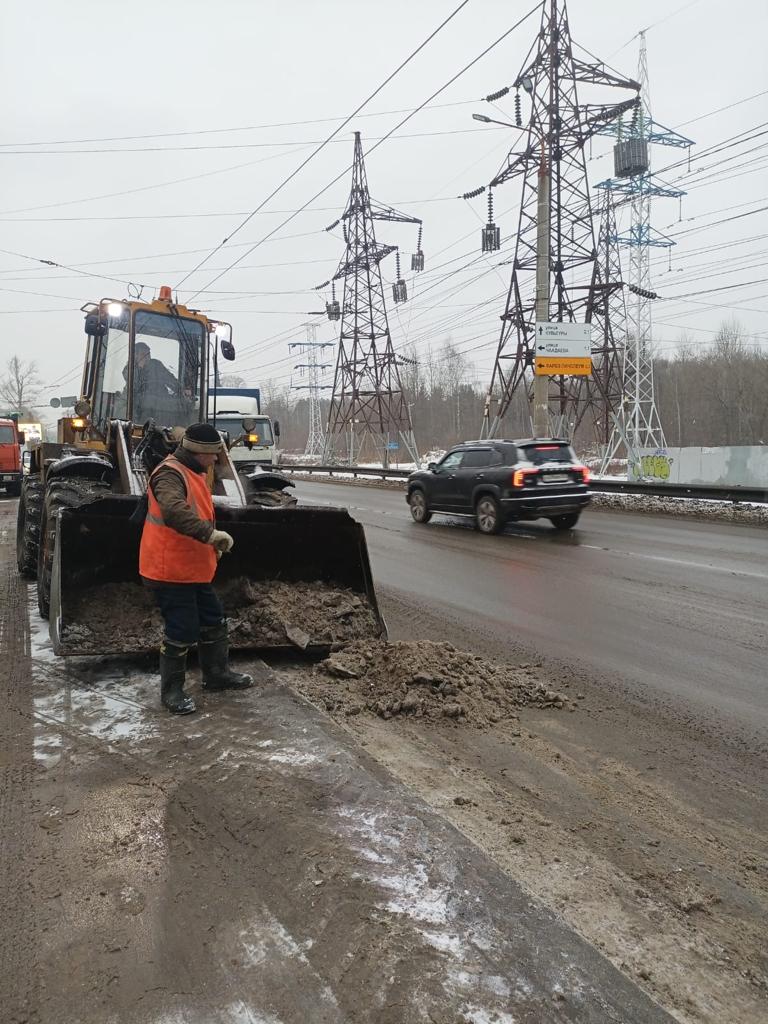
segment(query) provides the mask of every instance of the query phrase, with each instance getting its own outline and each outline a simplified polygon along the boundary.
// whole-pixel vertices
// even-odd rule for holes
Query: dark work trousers
[[[190,646],[199,642],[200,628],[220,625],[225,619],[225,612],[220,600],[211,584],[167,584],[153,582],[148,585],[164,619],[166,637],[171,643],[181,646]]]

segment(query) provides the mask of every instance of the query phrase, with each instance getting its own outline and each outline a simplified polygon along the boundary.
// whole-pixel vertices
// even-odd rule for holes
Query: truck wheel
[[[475,514],[477,529],[484,534],[497,534],[503,529],[505,520],[502,510],[498,502],[492,495],[487,494],[481,496],[477,501],[475,508]]]
[[[17,514],[17,528],[16,539],[18,572],[25,578],[36,579],[43,496],[43,485],[39,476],[31,476],[26,478],[23,484]]]
[[[579,519],[579,513],[571,513],[569,514],[564,514],[559,516],[551,517],[550,521],[556,530],[562,531],[572,529],[576,526]]]
[[[54,478],[48,483],[43,503],[37,566],[37,592],[39,612],[42,618],[47,619],[50,611],[51,582],[56,533],[56,524],[59,513],[65,508],[76,508],[108,493],[110,485],[95,480],[73,477]]]
[[[412,517],[415,522],[421,524],[425,524],[429,522],[432,517],[432,513],[428,507],[425,494],[421,489],[417,488],[410,493],[409,500],[409,504]]]

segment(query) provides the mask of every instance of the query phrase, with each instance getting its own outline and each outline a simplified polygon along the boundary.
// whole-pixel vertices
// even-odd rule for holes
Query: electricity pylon
[[[293,369],[298,371],[305,382],[291,385],[293,390],[308,390],[309,410],[309,433],[304,453],[306,457],[319,458],[323,456],[325,444],[320,398],[322,390],[329,390],[330,386],[321,382],[322,375],[332,364],[320,362],[325,349],[333,347],[331,342],[318,342],[316,338],[316,328],[314,324],[306,323],[307,341],[290,343],[289,350],[297,349],[305,361],[295,364]]]
[[[351,192],[341,221],[346,242],[346,251],[332,280],[344,280],[340,338],[325,446],[325,460],[336,454],[353,464],[368,443],[387,467],[391,453],[403,443],[413,461],[418,464],[419,457],[408,405],[403,392],[398,360],[390,335],[380,264],[389,254],[398,252],[398,246],[377,243],[374,227],[375,220],[422,225],[420,220],[372,201],[369,193],[360,134],[356,131]],[[393,285],[393,301],[400,302],[407,300],[406,283],[400,274],[398,253],[397,278]],[[412,260],[412,270],[424,268],[419,233],[418,266]]]
[[[672,247],[675,241],[651,228],[651,201],[652,197],[681,198],[684,192],[654,179],[651,169],[650,146],[654,144],[686,149],[693,144],[691,140],[655,122],[651,116],[645,32],[640,32],[638,76],[641,87],[641,104],[629,125],[625,126],[621,121],[603,132],[618,138],[614,148],[614,177],[596,186],[612,195],[614,203],[631,203],[631,219],[629,233],[617,235],[618,244],[629,248],[629,287],[632,294],[627,303],[627,325],[623,372],[624,394],[622,406],[615,417],[613,431],[605,450],[601,471],[606,472],[610,462],[624,447],[627,456],[628,475],[635,478],[643,476],[642,456],[667,446],[655,399],[653,360],[652,289],[650,261],[652,249]]]
[[[516,178],[521,181],[521,206],[509,290],[481,429],[483,436],[497,436],[515,393],[522,388],[531,395],[531,375],[535,354],[536,281],[538,202],[539,168],[548,166],[549,278],[548,303],[538,302],[540,311],[546,304],[550,321],[592,324],[592,361],[601,370],[586,386],[582,377],[550,376],[547,397],[552,433],[570,435],[586,413],[604,423],[619,393],[618,366],[614,342],[606,324],[607,297],[621,285],[619,281],[605,279],[595,237],[585,154],[586,143],[602,126],[637,106],[637,95],[619,102],[581,103],[577,92],[582,85],[638,91],[640,83],[614,74],[601,62],[588,63],[574,55],[565,0],[544,0],[540,32],[515,83],[517,127],[522,127],[520,89],[530,98],[530,113],[523,152],[509,152],[504,166],[489,184],[490,191]],[[491,219],[483,232],[483,251],[501,248],[498,229]],[[487,98],[492,101],[510,90],[506,89]]]

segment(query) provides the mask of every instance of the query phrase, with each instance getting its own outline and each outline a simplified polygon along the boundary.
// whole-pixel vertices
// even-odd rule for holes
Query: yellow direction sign
[[[536,375],[553,375],[588,376],[592,374],[592,357],[578,357],[574,358],[562,357],[544,357],[538,356],[535,361],[534,368]]]

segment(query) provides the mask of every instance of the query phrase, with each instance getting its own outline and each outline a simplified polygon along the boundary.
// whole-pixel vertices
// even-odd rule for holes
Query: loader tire
[[[18,571],[21,576],[31,579],[36,579],[44,487],[39,475],[26,477],[23,484],[17,514],[17,529],[16,538]]]
[[[60,511],[65,508],[77,508],[109,493],[109,484],[85,478],[71,477],[61,477],[49,481],[43,503],[37,566],[37,595],[39,612],[42,618],[47,619],[50,611],[51,581],[56,533],[56,524]]]

